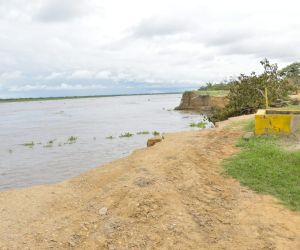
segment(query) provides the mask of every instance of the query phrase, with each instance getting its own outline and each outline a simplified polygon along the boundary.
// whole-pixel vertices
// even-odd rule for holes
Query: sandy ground
[[[241,131],[221,128],[203,131],[168,134],[165,140],[153,147],[137,150],[130,156],[92,170],[72,179],[59,184],[2,192],[0,194],[0,249],[174,249],[300,249],[300,213],[291,211],[283,206],[274,197],[257,194],[244,187],[240,186],[238,182],[221,174],[221,160],[239,151],[234,145]]]

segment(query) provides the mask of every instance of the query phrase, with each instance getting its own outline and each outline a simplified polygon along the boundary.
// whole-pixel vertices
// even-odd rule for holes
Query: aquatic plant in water
[[[122,134],[118,137],[121,138],[123,138],[128,137],[126,138],[131,137],[134,135],[132,133],[128,132]]]
[[[208,123],[201,121],[203,122],[193,123],[195,122],[190,123],[190,127],[205,128],[207,124]]]
[[[68,138],[67,143],[70,144],[76,143],[76,142],[78,138],[74,136],[72,136]]]
[[[107,139],[114,139],[116,138],[112,136],[108,136],[108,137],[105,138]]]
[[[33,141],[31,142],[22,144],[20,145],[32,148],[35,144]]]
[[[52,147],[54,143],[54,141],[57,139],[53,139],[53,140],[48,141],[46,145],[43,147]]]
[[[154,132],[152,133],[155,137],[156,136],[160,135],[160,132],[156,131],[152,131]]]
[[[150,132],[148,131],[142,131],[135,133],[138,135],[143,135],[150,134]]]

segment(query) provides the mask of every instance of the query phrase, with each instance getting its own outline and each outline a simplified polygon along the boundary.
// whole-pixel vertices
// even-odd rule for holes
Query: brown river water
[[[199,114],[183,112],[173,110],[180,102],[181,95],[177,94],[170,95],[151,95],[110,97],[79,99],[9,103],[0,103],[0,190],[23,187],[41,184],[55,183],[79,174],[89,169],[129,154],[137,148],[145,147],[147,139],[152,136],[151,134],[143,135],[136,135],[140,131],[146,131],[173,132],[191,130],[190,123],[202,121],[205,117]],[[129,132],[135,135],[129,138],[119,138],[119,134]],[[70,144],[67,140],[72,136],[78,138]],[[35,143],[32,147],[22,145],[31,142]],[[111,135],[115,139],[106,139]],[[209,123],[206,127],[212,127]]]

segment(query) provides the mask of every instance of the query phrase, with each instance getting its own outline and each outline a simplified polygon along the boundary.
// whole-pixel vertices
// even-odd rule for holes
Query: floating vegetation
[[[201,121],[203,122],[193,123],[195,122],[190,123],[190,127],[205,128],[207,124],[208,123]]]
[[[78,138],[74,136],[72,136],[68,138],[67,142],[68,144],[72,144],[76,143],[76,142]]]
[[[32,148],[35,144],[33,141],[31,142],[22,144],[20,145]]]
[[[116,138],[112,136],[108,136],[108,137],[105,138],[107,139],[114,139]]]
[[[141,131],[136,133],[138,135],[146,135],[151,133],[148,131]]]
[[[160,132],[156,131],[152,131],[154,132],[152,133],[155,137],[156,136],[160,135]]]
[[[54,141],[57,139],[53,139],[53,140],[48,141],[46,145],[43,147],[52,147],[54,143]]]
[[[132,133],[128,132],[122,134],[118,137],[121,138],[125,138],[128,137],[126,138],[131,137],[134,135]]]
[[[50,139],[44,147],[52,147],[54,143],[56,140],[57,139],[52,139],[51,141]]]
[[[10,149],[8,151],[10,154],[14,152],[12,151],[14,150]]]

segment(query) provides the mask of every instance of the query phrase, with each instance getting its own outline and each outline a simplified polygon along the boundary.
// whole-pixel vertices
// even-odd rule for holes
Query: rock
[[[255,135],[254,134],[253,132],[248,132],[244,134],[243,137],[244,140],[248,140]]]
[[[99,214],[102,216],[106,215],[108,211],[108,208],[105,207],[101,207],[103,208],[99,209]]]
[[[147,147],[149,147],[153,146],[157,143],[162,141],[163,139],[163,137],[161,136],[155,136],[155,137],[148,139],[147,143]]]

